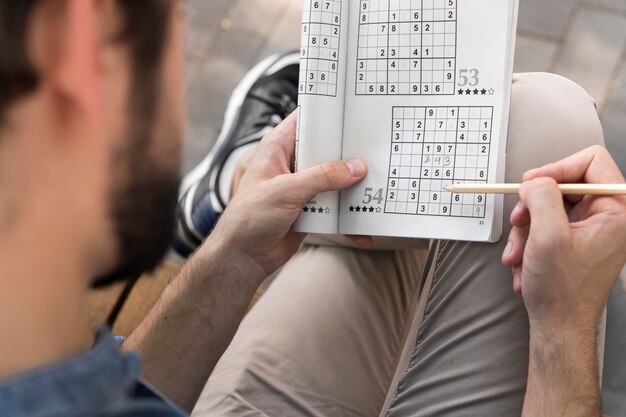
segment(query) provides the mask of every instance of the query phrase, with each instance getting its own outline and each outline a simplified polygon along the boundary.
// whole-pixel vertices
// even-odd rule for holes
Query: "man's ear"
[[[40,2],[40,6],[34,17],[34,32],[31,38],[31,46],[34,51],[34,62],[41,79],[41,83],[66,103],[69,103],[90,119],[102,117],[103,108],[103,90],[100,78],[101,67],[98,59],[103,47],[98,18],[98,13],[102,12],[102,2],[97,0],[59,0]]]

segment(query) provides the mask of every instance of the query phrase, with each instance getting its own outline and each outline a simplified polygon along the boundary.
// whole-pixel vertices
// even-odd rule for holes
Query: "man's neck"
[[[72,264],[72,255],[60,239],[45,237],[46,229],[43,235],[29,237],[25,231],[17,232],[13,229],[13,235],[8,239],[3,238],[0,242],[0,334],[5,335],[0,346],[0,380],[7,377],[72,356],[88,347],[90,339],[83,318],[86,295],[86,280],[79,268]]]

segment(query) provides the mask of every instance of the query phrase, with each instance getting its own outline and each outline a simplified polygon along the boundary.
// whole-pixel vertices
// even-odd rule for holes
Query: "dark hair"
[[[39,0],[0,0],[0,125],[9,107],[17,100],[34,91],[38,83],[38,75],[29,60],[26,45],[29,21],[34,8]],[[162,54],[167,37],[171,4],[171,0],[117,0],[116,3],[123,20],[121,30],[115,40],[128,45],[133,63],[133,82],[153,81],[158,75]]]

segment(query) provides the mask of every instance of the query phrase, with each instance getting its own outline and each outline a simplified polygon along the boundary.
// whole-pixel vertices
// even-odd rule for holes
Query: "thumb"
[[[530,235],[542,235],[549,239],[558,239],[564,237],[564,234],[569,232],[569,222],[566,211],[564,206],[563,197],[554,179],[545,177],[523,183],[520,189],[520,198],[529,210],[531,219],[530,228]]]
[[[353,185],[363,179],[367,173],[367,166],[362,160],[356,159],[346,161],[327,162],[293,174],[286,176],[283,184],[286,195],[290,195],[298,200],[299,205],[305,203],[318,194],[329,191],[337,191]]]

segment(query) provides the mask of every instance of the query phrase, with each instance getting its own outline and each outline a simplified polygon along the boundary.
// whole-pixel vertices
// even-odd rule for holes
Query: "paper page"
[[[362,183],[341,194],[340,233],[487,241],[498,239],[501,233],[502,199],[493,195],[453,194],[443,191],[444,187],[452,183],[487,183],[503,181],[517,9],[517,0],[359,0],[360,7],[351,9],[350,20],[351,42],[348,53],[347,89],[343,158],[361,157],[369,164],[369,175]]]
[[[325,162],[341,159],[345,91],[346,63],[348,0],[304,0],[303,13],[299,93],[299,114],[296,150],[296,170],[300,171]],[[338,232],[339,205],[339,192],[331,192],[317,195],[302,208],[302,212],[294,227],[296,231],[333,234]]]

